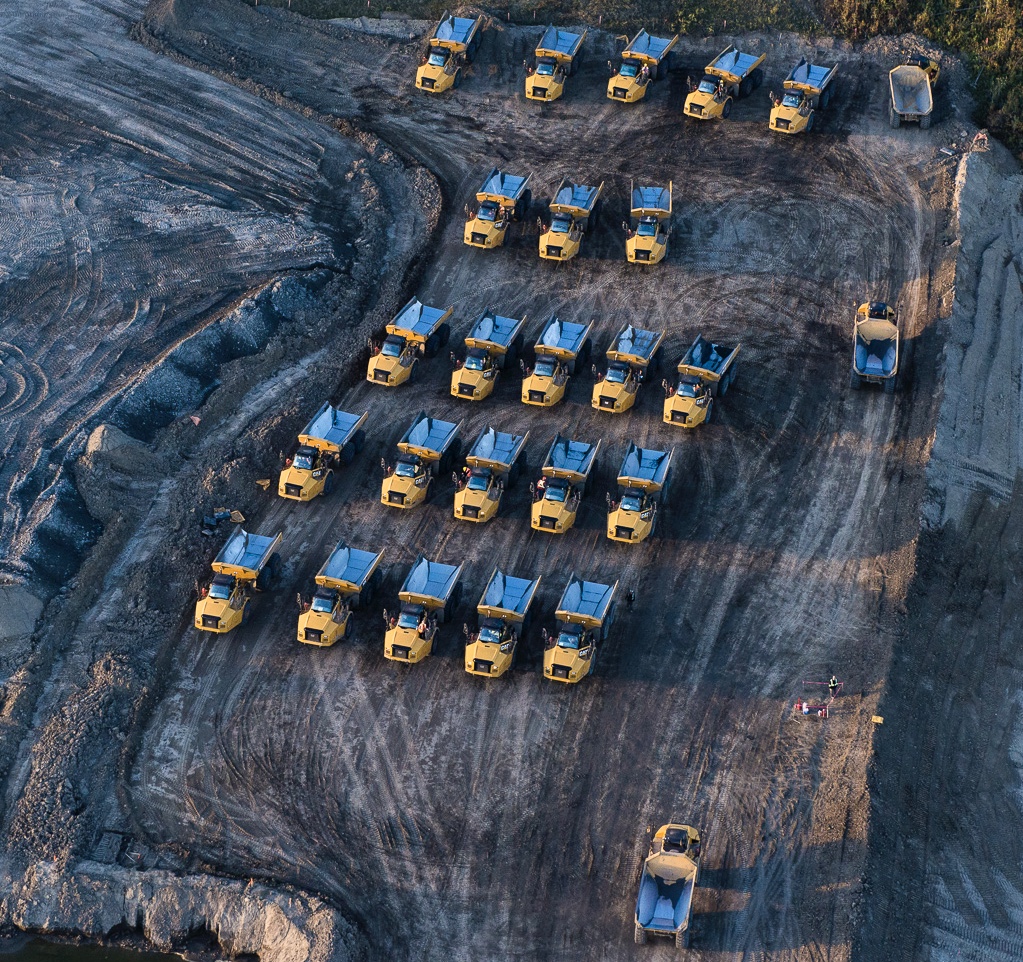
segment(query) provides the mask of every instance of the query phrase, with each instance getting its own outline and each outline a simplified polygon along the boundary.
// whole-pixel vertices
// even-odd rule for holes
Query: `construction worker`
[[[828,684],[829,692],[832,699],[836,697],[837,691],[839,687],[839,683],[836,676],[833,674]]]

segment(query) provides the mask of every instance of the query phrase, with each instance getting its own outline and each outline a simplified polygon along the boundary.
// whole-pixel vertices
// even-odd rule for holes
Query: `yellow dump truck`
[[[525,466],[524,449],[529,436],[528,431],[522,436],[497,431],[488,426],[479,434],[466,459],[466,465],[461,475],[455,475],[456,491],[454,501],[454,518],[480,523],[487,522],[496,515],[505,488],[513,487]]]
[[[461,442],[458,435],[462,425],[428,417],[424,412],[420,412],[397,445],[399,453],[394,466],[381,461],[385,474],[381,491],[381,503],[394,508],[411,509],[426,500],[436,476],[451,471],[461,452]]]
[[[551,217],[549,223],[543,224],[539,241],[539,252],[541,259],[567,261],[579,253],[584,234],[594,231],[598,225],[600,212],[599,201],[603,188],[603,182],[596,187],[572,183],[565,178],[560,184],[549,206]]]
[[[783,83],[783,96],[773,104],[769,122],[770,130],[786,134],[795,134],[813,129],[818,111],[826,109],[833,95],[832,83],[838,67],[811,64],[802,57]]]
[[[593,389],[591,401],[592,408],[611,413],[623,413],[634,406],[640,386],[649,374],[658,371],[660,358],[658,353],[666,332],[643,330],[628,323],[616,336],[606,353],[608,364],[606,372],[598,375],[598,380]]]
[[[298,616],[297,641],[319,647],[329,647],[348,636],[352,607],[364,607],[371,602],[381,581],[379,566],[383,556],[383,551],[376,553],[352,548],[342,541],[334,549],[315,577],[316,589],[308,606]]]
[[[883,302],[862,303],[857,309],[854,325],[852,370],[850,376],[850,387],[857,391],[864,383],[882,385],[886,393],[893,393],[898,386],[902,359],[900,355],[900,336],[896,309]]]
[[[413,565],[399,592],[400,608],[396,613],[384,612],[385,629],[384,654],[387,659],[411,664],[424,660],[433,650],[439,625],[449,621],[460,602],[462,590],[460,581],[463,565],[453,566],[430,561],[420,554]]]
[[[637,102],[645,97],[650,82],[666,75],[668,68],[668,55],[678,42],[678,35],[667,38],[654,37],[641,29],[621,54],[622,61],[617,71],[610,79],[607,86],[607,98],[626,103]]]
[[[587,32],[575,33],[548,25],[535,51],[535,63],[528,67],[525,82],[525,94],[527,99],[545,102],[553,101],[562,97],[567,78],[577,72],[580,59],[580,49]]]
[[[583,498],[589,486],[589,481],[601,444],[599,440],[595,445],[576,441],[556,435],[541,468],[541,476],[531,488],[533,500],[531,511],[531,527],[536,530],[559,534],[563,534],[573,527]]]
[[[441,309],[424,305],[414,296],[386,327],[384,340],[371,339],[370,346],[371,354],[366,378],[371,383],[392,387],[416,380],[420,356],[433,357],[446,345],[450,336],[449,320],[453,312],[453,308]]]
[[[626,253],[628,262],[648,265],[657,264],[666,257],[672,214],[672,201],[673,185],[670,181],[667,187],[631,185],[631,219],[626,229]]]
[[[759,56],[743,53],[729,45],[705,69],[703,77],[697,86],[687,96],[684,107],[684,115],[695,119],[704,120],[729,117],[732,109],[733,100],[747,96],[762,84],[764,75],[761,65],[767,56],[763,54]]]
[[[463,627],[466,639],[465,656],[465,669],[469,674],[491,678],[500,677],[514,665],[529,621],[529,608],[540,582],[539,576],[533,580],[509,576],[495,568],[478,604],[479,626],[475,632],[470,631],[468,624]]]
[[[523,403],[536,406],[551,407],[560,402],[566,393],[569,380],[579,367],[585,366],[589,361],[591,348],[590,333],[592,324],[579,324],[561,321],[555,314],[546,321],[535,346],[535,362],[532,368],[524,368],[521,399]]]
[[[330,495],[334,484],[334,472],[340,464],[348,465],[366,441],[363,427],[369,413],[358,415],[343,412],[325,402],[299,435],[299,445],[280,473],[278,491],[280,497],[302,501],[307,501],[320,495]]]
[[[737,369],[737,358],[741,345],[728,346],[706,340],[700,334],[689,348],[678,366],[678,381],[673,385],[664,380],[665,399],[663,413],[663,422],[689,428],[693,428],[711,420],[715,399],[725,394],[734,380]]]
[[[528,212],[532,202],[532,195],[528,185],[531,175],[524,177],[505,173],[496,168],[492,168],[476,195],[478,206],[468,217],[464,230],[464,244],[485,249],[491,249],[501,246],[505,243],[511,223],[522,221]]]
[[[523,342],[523,329],[527,318],[518,319],[508,318],[487,310],[478,317],[465,341],[466,353],[464,359],[453,356],[455,367],[451,380],[450,390],[451,396],[474,401],[483,400],[492,393],[505,367],[515,362],[521,353]]]
[[[694,890],[698,882],[701,847],[700,833],[690,825],[669,823],[660,827],[654,835],[642,871],[635,912],[635,943],[646,944],[649,935],[673,938],[677,948],[689,948]]]
[[[907,63],[891,70],[889,74],[891,101],[889,108],[890,127],[897,129],[903,122],[918,122],[922,130],[929,128],[932,120],[933,100],[933,89],[936,85],[940,72],[939,63],[924,56],[916,56]]]
[[[195,607],[194,626],[200,630],[218,633],[226,633],[247,622],[250,615],[250,602],[254,592],[270,590],[278,581],[282,565],[278,550],[282,540],[282,532],[273,537],[248,533],[239,525],[232,533],[212,564],[214,576],[208,588],[204,589]]]
[[[576,683],[593,672],[600,643],[604,641],[614,620],[616,608],[615,595],[619,583],[610,586],[577,578],[573,572],[570,576],[556,610],[557,631],[549,635],[544,629],[544,676],[548,679],[565,683]]]
[[[608,496],[607,538],[611,540],[628,544],[640,543],[652,535],[656,527],[659,509],[666,503],[671,477],[673,449],[666,452],[641,448],[630,441],[618,475],[618,501]]]
[[[416,76],[415,84],[418,89],[433,93],[439,93],[461,85],[463,66],[474,61],[483,30],[483,15],[473,19],[452,16],[445,12],[433,34],[422,57]]]

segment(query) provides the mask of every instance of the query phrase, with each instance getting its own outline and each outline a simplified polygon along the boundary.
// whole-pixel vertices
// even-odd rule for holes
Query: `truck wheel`
[[[457,88],[460,87],[461,81],[461,68],[457,68],[455,73],[452,85],[453,88]]]
[[[436,333],[438,334],[440,341],[440,346],[442,347],[446,346],[449,340],[451,331],[450,324],[446,323],[441,324]]]
[[[705,423],[710,423],[712,419],[714,404],[713,398],[708,400],[706,415],[705,416]]]
[[[424,356],[431,358],[436,356],[441,347],[440,340],[438,333],[434,332],[427,337],[424,347]]]
[[[808,133],[813,130],[815,119],[815,113],[811,112],[807,119],[807,123],[805,129]]]
[[[669,503],[669,492],[673,474],[673,469],[669,468],[664,481],[660,494],[659,502],[661,507],[666,507]]]
[[[247,625],[250,619],[251,615],[251,602],[246,602],[242,612],[241,625],[243,626]]]
[[[898,129],[900,126],[901,120],[900,116],[893,106],[890,106],[889,111],[889,124],[892,129]]]
[[[819,107],[822,110],[827,108],[830,103],[832,95],[832,91],[829,86],[821,95]]]
[[[732,107],[732,101],[729,97],[725,102],[725,103],[722,109],[722,117],[726,119],[730,116],[731,111]]]
[[[920,119],[920,129],[926,129],[930,128],[931,124],[931,114],[925,114]]]
[[[859,375],[854,371],[850,375],[850,388],[853,390],[859,390],[861,387],[861,380]]]
[[[366,438],[366,433],[363,429],[359,429],[353,436],[351,441],[351,445],[356,453],[360,453],[365,444]]]
[[[752,92],[753,84],[752,75],[749,75],[741,80],[740,83],[738,93],[739,98],[745,98]]]
[[[887,394],[893,394],[896,388],[897,376],[889,376],[884,382],[884,392]]]
[[[759,89],[763,83],[765,74],[763,68],[759,67],[753,71],[751,78],[752,80],[752,89]]]
[[[408,379],[409,383],[414,383],[418,376],[418,360],[414,360],[411,367],[409,377]]]
[[[332,493],[334,486],[334,476],[333,472],[329,472],[325,480],[321,496],[327,497]]]
[[[519,475],[519,465],[517,463],[512,465],[509,471],[507,483],[507,488],[512,489],[517,482]]]
[[[462,449],[462,444],[461,439],[457,438],[452,441],[452,442],[449,448],[449,455],[452,463],[460,457]]]
[[[645,930],[637,924],[635,924],[634,939],[635,944],[643,945],[647,943],[647,934]]]
[[[676,932],[676,938],[675,940],[676,948],[688,948],[690,944],[690,931],[688,927],[685,930]]]
[[[573,76],[577,73],[580,59],[581,59],[581,53],[577,53],[571,60],[569,65],[568,74],[569,76]]]
[[[368,606],[372,601],[375,595],[376,588],[375,579],[376,571],[372,577],[371,577],[362,590],[359,595],[360,606]]]
[[[341,451],[340,456],[341,463],[346,466],[351,464],[355,457],[355,447],[353,443],[345,444]]]

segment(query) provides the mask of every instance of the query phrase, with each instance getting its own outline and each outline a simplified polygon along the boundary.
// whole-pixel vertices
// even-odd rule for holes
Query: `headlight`
[[[552,674],[552,668],[553,667],[549,666],[545,669],[546,674]]]

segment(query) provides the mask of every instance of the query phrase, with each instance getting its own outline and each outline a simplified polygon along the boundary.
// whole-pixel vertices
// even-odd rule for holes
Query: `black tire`
[[[448,453],[452,463],[453,463],[459,459],[462,451],[462,440],[456,437],[452,442],[448,450]]]
[[[334,488],[334,475],[332,471],[327,474],[322,491],[322,496],[325,497],[329,496],[332,492]],[[348,450],[347,445],[344,450]]]
[[[752,82],[752,89],[755,90],[760,88],[763,83],[765,75],[762,68],[758,67],[753,72],[751,76]]]
[[[931,114],[927,114],[922,116],[920,120],[920,129],[926,129],[930,128],[931,124]]]
[[[251,607],[252,609],[251,601],[245,603],[242,614],[241,626],[247,625],[251,616]]]
[[[807,118],[806,131],[809,132],[813,129],[815,121],[815,113],[811,112]]]
[[[670,489],[673,476],[673,468],[669,468],[664,481],[660,494],[659,501],[661,508],[668,506],[670,498]]]
[[[738,98],[745,98],[752,92],[753,84],[752,75],[750,75],[740,81],[738,93]]]
[[[722,117],[726,119],[730,116],[732,105],[732,99],[728,98],[725,103],[722,109]]]
[[[723,396],[727,393],[730,383],[728,376],[727,375],[719,381],[718,396]]]
[[[408,379],[409,383],[413,383],[417,380],[418,374],[418,360],[414,360],[411,366],[409,377]]]
[[[516,206],[517,214],[516,219],[520,221],[524,220],[528,215],[532,202],[532,197],[531,190],[526,189]]]
[[[822,93],[819,104],[819,109],[823,110],[827,108],[831,101],[832,95],[832,89],[829,87]]]
[[[456,89],[460,87],[462,75],[461,68],[457,68],[455,73],[452,85],[452,87]]]
[[[690,944],[690,930],[688,927],[683,931],[677,932],[675,940],[676,948],[688,948]]]
[[[435,357],[439,351],[441,346],[438,334],[434,332],[427,337],[423,350],[424,356],[428,358]]]
[[[643,945],[647,943],[647,934],[645,930],[636,923],[634,933],[634,940],[635,944]]]
[[[569,68],[567,72],[568,76],[573,76],[577,73],[581,56],[581,52],[575,55],[570,62]]]
[[[341,463],[346,466],[350,465],[353,461],[355,457],[355,449],[353,444],[347,444],[341,449],[340,457]]]
[[[884,392],[887,394],[892,394],[895,392],[897,383],[897,376],[888,377],[884,382]]]
[[[353,436],[350,443],[356,453],[360,453],[365,444],[366,438],[366,431],[360,428]]]
[[[705,418],[705,423],[710,423],[712,420],[713,411],[714,407],[714,400],[712,399],[708,399],[707,410]]]
[[[590,362],[592,351],[592,346],[591,342],[588,338],[583,345],[579,353],[579,360],[584,366]]]
[[[365,607],[372,603],[376,593],[376,576],[379,572],[375,572],[368,581],[362,590],[359,595],[359,603],[361,607]]]
[[[441,324],[436,333],[438,334],[440,341],[440,346],[442,347],[446,346],[450,338],[451,329],[449,324],[445,322],[446,323]]]
[[[889,124],[891,129],[897,129],[900,127],[901,121],[900,115],[896,112],[894,106],[889,106]]]
[[[861,379],[859,375],[853,370],[850,374],[850,388],[853,390],[860,390],[861,386]]]
[[[510,489],[515,486],[518,480],[520,470],[518,462],[511,466],[509,472],[506,487]]]

